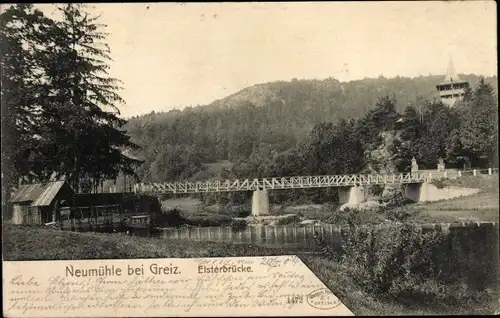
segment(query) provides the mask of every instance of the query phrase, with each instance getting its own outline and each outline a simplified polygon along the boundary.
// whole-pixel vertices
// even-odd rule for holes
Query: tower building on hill
[[[464,96],[466,87],[469,87],[469,83],[465,80],[461,80],[456,73],[451,56],[448,67],[444,80],[436,86],[440,96],[442,103],[451,107],[455,104],[457,100],[462,100]]]

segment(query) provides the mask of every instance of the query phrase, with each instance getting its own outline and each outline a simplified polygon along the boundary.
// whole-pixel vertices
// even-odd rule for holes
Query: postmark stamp
[[[307,295],[307,303],[311,306],[318,309],[325,310],[333,309],[341,304],[340,300],[327,288],[322,288],[317,290],[316,290]]]

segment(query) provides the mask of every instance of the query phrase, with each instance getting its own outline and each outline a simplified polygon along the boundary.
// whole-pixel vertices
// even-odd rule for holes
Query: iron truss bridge
[[[221,192],[244,191],[269,190],[276,189],[299,189],[329,187],[346,187],[368,185],[402,184],[421,183],[428,181],[431,176],[425,173],[401,173],[403,174],[381,175],[377,174],[373,175],[335,175],[313,176],[282,177],[236,180],[217,180],[193,182],[151,183],[139,183],[134,185],[134,192],[139,193],[165,194],[170,193],[198,193]]]

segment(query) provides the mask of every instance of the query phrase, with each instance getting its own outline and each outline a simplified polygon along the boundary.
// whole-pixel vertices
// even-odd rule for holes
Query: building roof
[[[69,185],[64,181],[55,181],[43,184],[39,183],[26,185],[21,186],[13,195],[9,201],[12,203],[31,203],[31,206],[49,206],[60,191],[63,187],[67,187],[71,191],[72,191]]]
[[[8,202],[15,203],[31,202],[37,199],[40,194],[44,191],[44,185],[42,184],[37,183],[35,184],[23,185],[19,187],[11,197]]]
[[[43,191],[34,202],[33,202],[31,206],[49,206],[52,202],[63,186],[65,186],[69,187],[65,181],[56,181],[54,182],[50,182],[44,187]]]

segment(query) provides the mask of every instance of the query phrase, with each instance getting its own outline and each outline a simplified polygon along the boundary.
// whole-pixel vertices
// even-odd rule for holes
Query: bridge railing
[[[355,175],[338,175],[306,176],[280,177],[227,180],[213,180],[193,182],[151,183],[140,183],[135,186],[135,192],[172,193],[192,193],[240,191],[249,191],[275,189],[314,188],[325,187],[359,186],[366,185],[389,184],[414,183],[421,183],[427,181],[428,177],[427,173],[402,173],[400,174],[385,175],[377,174]]]
[[[373,185],[398,184],[423,183],[438,178],[460,177],[469,174],[474,175],[498,173],[498,168],[489,168],[491,169],[473,170],[449,170],[439,171],[435,170],[422,172],[413,172],[387,175],[377,174],[347,175],[294,176],[290,177],[276,177],[264,178],[225,180],[212,180],[191,182],[153,183],[139,183],[134,186],[134,192],[159,193],[199,193],[218,192],[245,191],[291,189],[331,187],[343,187]]]

